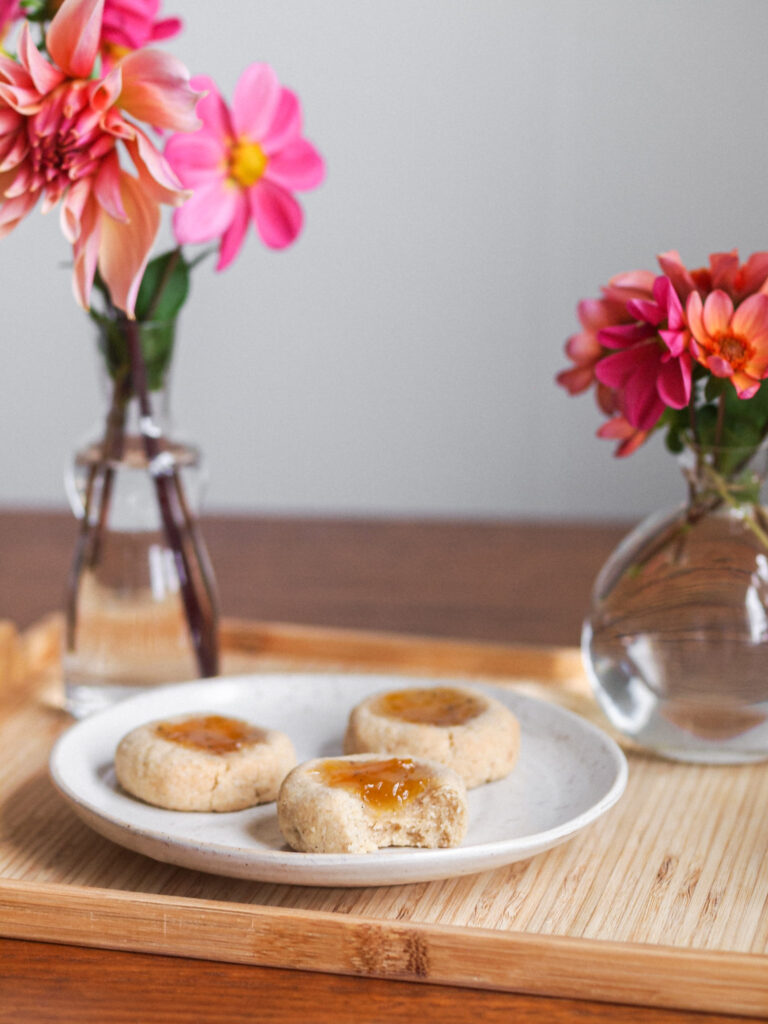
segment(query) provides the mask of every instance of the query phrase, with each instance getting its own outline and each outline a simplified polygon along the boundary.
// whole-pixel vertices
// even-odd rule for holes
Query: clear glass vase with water
[[[64,672],[67,707],[78,717],[146,687],[216,674],[218,668],[217,607],[213,574],[197,518],[206,479],[201,454],[195,446],[174,440],[169,411],[169,370],[176,323],[128,325],[121,321],[103,325],[100,342],[107,410],[91,437],[79,447],[66,473],[67,492],[79,526],[67,591]],[[140,401],[121,342],[125,329],[139,331],[144,357],[149,405]]]
[[[712,763],[736,763],[768,758],[768,517],[761,501],[766,474],[765,448],[757,452],[732,450],[687,451],[682,459],[689,499],[678,508],[651,516],[624,540],[605,565],[596,581],[591,608],[583,629],[583,655],[598,700],[614,727],[641,745],[671,758]]]

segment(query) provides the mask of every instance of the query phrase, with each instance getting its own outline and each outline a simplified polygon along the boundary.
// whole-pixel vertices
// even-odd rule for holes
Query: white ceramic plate
[[[469,791],[469,832],[461,847],[435,850],[392,848],[365,855],[296,853],[286,846],[278,828],[275,804],[229,813],[179,813],[150,806],[126,794],[116,782],[112,761],[116,745],[127,731],[147,721],[185,712],[213,712],[238,716],[287,733],[294,742],[299,760],[340,754],[348,713],[355,703],[380,690],[426,685],[424,680],[388,676],[304,674],[241,676],[167,686],[129,699],[77,723],[60,737],[51,755],[50,770],[55,785],[87,824],[113,842],[161,861],[213,873],[267,882],[311,885],[356,886],[410,883],[473,873],[527,858],[562,842],[598,818],[619,799],[626,785],[627,767],[623,754],[611,739],[588,722],[553,705],[498,688],[477,686],[507,705],[520,720],[522,738],[519,761],[508,778]]]

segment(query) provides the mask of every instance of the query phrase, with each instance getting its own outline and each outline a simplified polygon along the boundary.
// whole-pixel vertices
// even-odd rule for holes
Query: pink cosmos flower
[[[626,307],[634,322],[630,324],[604,328],[597,336],[603,347],[617,351],[599,361],[595,371],[597,379],[621,395],[621,411],[630,425],[640,431],[648,431],[653,428],[667,407],[679,409],[689,404],[691,391],[691,358],[688,348],[689,337],[680,301],[670,280],[663,275],[654,280],[652,299],[641,298],[630,299]]]
[[[320,184],[324,176],[324,162],[312,144],[302,137],[300,104],[295,94],[280,85],[270,65],[256,63],[247,68],[236,85],[231,111],[211,80],[197,76],[192,82],[194,87],[208,92],[197,108],[204,127],[192,134],[171,136],[164,153],[183,185],[193,190],[193,195],[174,215],[174,231],[180,244],[196,244],[220,239],[218,270],[226,268],[240,251],[251,219],[264,244],[276,250],[290,245],[301,231],[303,212],[291,192],[311,189]]]
[[[25,22],[20,36],[18,62],[0,55],[0,233],[0,238],[12,230],[42,198],[44,212],[60,202],[62,231],[73,246],[75,295],[86,309],[97,266],[116,305],[132,315],[139,284],[159,226],[159,203],[177,204],[187,198],[182,186],[144,131],[123,114],[171,130],[192,130],[199,124],[193,112],[199,96],[190,86],[188,72],[178,60],[159,51],[137,50],[124,57],[103,79],[91,78],[100,43],[104,0],[64,0],[45,37],[52,63],[37,51]],[[120,164],[120,149],[129,155],[138,176],[134,176]]]
[[[698,292],[692,292],[688,298],[686,310],[691,332],[691,349],[696,359],[717,377],[730,378],[740,398],[747,399],[756,393],[762,380],[768,375],[768,295],[761,293],[751,295],[736,308],[732,299],[725,291],[718,289],[709,294],[703,303]]]
[[[102,28],[102,42],[130,50],[140,49],[150,43],[174,37],[181,30],[182,24],[179,18],[158,19],[160,0],[105,0]]]
[[[0,40],[3,39],[14,22],[23,16],[23,11],[20,5],[20,0],[0,0]]]

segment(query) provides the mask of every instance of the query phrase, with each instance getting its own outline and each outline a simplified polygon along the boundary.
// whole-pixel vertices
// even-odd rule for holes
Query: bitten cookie
[[[438,685],[377,693],[357,705],[351,712],[344,744],[345,753],[376,752],[430,759],[449,766],[461,775],[468,789],[506,776],[514,766],[519,752],[520,734],[517,719],[502,703],[478,691],[463,687]]]
[[[125,790],[148,803],[168,809],[182,811],[234,811],[275,800],[284,777],[297,761],[290,738],[281,732],[265,729],[235,718],[203,713],[150,722],[131,731],[120,741],[115,754],[115,769],[118,781]]]
[[[319,853],[366,853],[388,846],[449,847],[460,845],[467,832],[466,788],[460,776],[443,765],[428,761],[371,754],[311,760],[296,767],[288,774],[281,787],[277,804],[279,826],[286,841],[296,851]]]

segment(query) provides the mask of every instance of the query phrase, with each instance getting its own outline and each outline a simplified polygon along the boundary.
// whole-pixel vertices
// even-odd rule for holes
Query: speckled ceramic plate
[[[160,688],[127,700],[75,724],[56,743],[49,765],[54,783],[84,822],[108,839],[160,861],[213,873],[274,883],[333,886],[362,886],[419,882],[478,872],[530,857],[567,840],[607,811],[621,797],[627,778],[626,760],[616,743],[589,722],[550,704],[497,687],[476,686],[508,706],[521,722],[521,752],[516,768],[507,778],[469,791],[469,833],[460,848],[434,850],[394,848],[363,855],[296,853],[286,846],[278,827],[275,803],[234,813],[179,813],[152,807],[126,794],[116,782],[113,765],[114,748],[125,733],[146,721],[187,712],[211,712],[240,717],[286,732],[293,740],[299,760],[339,754],[350,708],[367,696],[381,690],[425,685],[425,680],[395,676],[302,674],[294,675],[254,675],[193,682]]]

